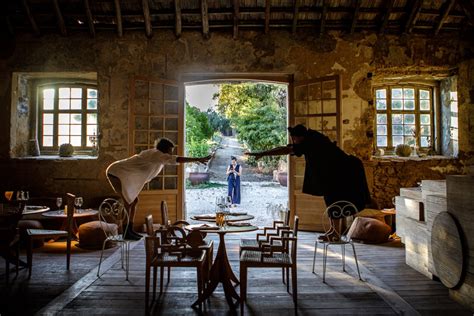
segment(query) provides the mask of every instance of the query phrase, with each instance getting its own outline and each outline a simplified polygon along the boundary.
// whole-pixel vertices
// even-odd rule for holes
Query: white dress
[[[156,149],[147,149],[131,157],[117,161],[108,166],[106,173],[114,176],[120,179],[122,187],[122,194],[127,203],[132,203],[137,197],[145,184],[157,177],[165,165],[173,165],[177,164],[177,156],[164,153]]]

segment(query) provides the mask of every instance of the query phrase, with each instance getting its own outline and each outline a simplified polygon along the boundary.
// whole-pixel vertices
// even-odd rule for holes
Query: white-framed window
[[[73,145],[76,153],[90,153],[96,149],[98,130],[98,91],[96,85],[81,84],[58,83],[54,84],[44,84],[37,87],[38,105],[38,126],[37,130],[40,149],[42,153],[57,154],[59,146],[65,143],[69,143]]]
[[[376,148],[381,148],[390,151],[394,150],[397,145],[402,144],[407,144],[411,146],[416,146],[421,149],[428,150],[434,147],[434,100],[433,87],[428,86],[406,85],[388,85],[386,86],[378,86],[374,88],[376,113],[375,118],[376,133],[375,142]]]

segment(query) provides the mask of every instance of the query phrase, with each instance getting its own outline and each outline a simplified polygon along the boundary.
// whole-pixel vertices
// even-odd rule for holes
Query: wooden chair
[[[264,228],[263,234],[257,234],[257,239],[241,239],[240,245],[240,249],[239,253],[241,254],[243,250],[259,251],[263,251],[263,246],[269,244],[272,239],[274,249],[281,248],[284,246],[281,240],[282,234],[285,231],[289,231],[292,229],[289,225],[289,216],[283,221],[274,221],[272,227],[266,227],[267,229]],[[287,289],[289,292],[289,269],[284,269],[282,269],[282,281],[287,284]],[[299,221],[299,219],[296,215],[294,218],[293,233],[295,237],[297,237]],[[286,280],[285,277],[285,270],[286,270]]]
[[[157,230],[153,220],[153,216],[150,214],[145,217],[145,225],[146,231],[148,236],[160,236],[164,243],[168,243],[168,236],[174,237],[170,233],[166,228],[166,226],[162,226],[159,228]],[[213,250],[213,240],[208,241],[204,240],[205,236],[202,232],[199,232],[202,238],[202,243],[198,247],[198,248],[206,251],[206,265],[208,268],[205,272],[205,276],[207,280],[210,270],[212,266]],[[167,278],[167,282],[170,283],[170,275],[171,267],[168,267]],[[181,223],[185,221],[183,221],[177,221]]]
[[[164,272],[163,268],[168,267],[195,267],[197,271],[197,278],[198,298],[201,298],[205,284],[207,280],[204,276],[207,268],[206,261],[206,250],[198,248],[203,241],[201,234],[197,231],[193,231],[188,234],[181,228],[177,226],[170,226],[166,228],[169,235],[165,244],[160,237],[154,236],[147,236],[145,239],[146,261],[146,271],[145,294],[146,313],[148,314],[150,306],[149,301],[150,273],[153,267],[153,301],[156,295],[157,272],[157,268],[160,267],[160,296],[163,291],[163,282]]]
[[[62,237],[66,237],[66,244],[67,266],[68,271],[70,267],[71,247],[71,243],[73,236],[72,230],[71,228],[73,223],[74,205],[75,195],[67,192],[67,213],[66,230],[56,230],[34,229],[27,229],[27,239],[28,237],[27,246],[27,264],[29,271],[28,277],[31,277],[32,269],[32,255],[33,241],[36,239],[56,239]]]
[[[179,220],[173,223],[169,220],[169,214],[168,209],[167,202],[163,200],[161,203],[161,213],[162,225],[166,226],[170,226],[189,225],[189,223],[187,221],[183,220]]]
[[[17,227],[17,225],[22,215],[20,211],[16,213],[12,214],[8,214],[0,216],[0,254],[5,260],[5,268],[6,273],[5,278],[7,285],[9,281],[10,265],[13,262],[15,262],[16,271],[16,275],[18,275],[19,267],[19,243],[20,239],[19,230]],[[12,252],[15,252],[15,255],[12,255]]]
[[[359,278],[359,280],[362,280],[360,273],[355,247],[352,239],[350,235],[350,225],[347,225],[347,219],[354,218],[354,215],[344,216],[345,222],[343,225],[345,228],[342,233],[340,239],[337,241],[325,241],[316,239],[314,249],[313,263],[312,267],[312,271],[315,275],[315,264],[317,253],[318,243],[321,243],[323,246],[323,283],[325,283],[325,278],[327,263],[327,259],[328,247],[331,245],[337,245],[341,246],[341,257],[342,261],[343,271],[346,272],[345,267],[345,246],[349,244],[352,246],[355,261]],[[340,214],[352,214],[351,210],[357,210],[356,206],[352,203],[347,201],[339,201],[334,203],[327,207],[325,211],[323,216],[328,216],[328,213],[334,211],[338,212]]]
[[[97,277],[100,277],[100,269],[104,250],[107,242],[112,242],[119,243],[121,248],[121,259],[122,269],[125,269],[126,273],[126,279],[128,282],[129,268],[129,253],[131,240],[126,239],[125,236],[129,223],[129,216],[124,206],[120,201],[111,198],[107,198],[99,205],[99,220],[101,224],[101,227],[106,237],[103,243],[97,274]],[[116,226],[116,229],[111,229],[110,224]]]
[[[297,304],[297,237],[293,235],[293,231],[284,231],[281,237],[276,237],[282,242],[283,246],[274,247],[271,240],[269,244],[264,245],[262,251],[244,250],[240,257],[240,297],[241,311],[243,311],[243,307],[247,297],[247,272],[249,268],[276,268],[291,269],[292,291],[293,300],[296,308]]]
[[[258,233],[255,239],[240,239],[239,254],[244,250],[255,250],[257,251],[261,249],[261,244],[269,242],[270,237],[275,236],[281,236],[280,231],[290,229],[289,221],[290,217],[290,211],[288,211],[284,220],[285,221],[273,221],[272,226],[263,228],[263,233]]]

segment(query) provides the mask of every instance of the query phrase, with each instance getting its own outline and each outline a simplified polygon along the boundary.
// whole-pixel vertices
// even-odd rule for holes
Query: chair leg
[[[157,268],[155,265],[153,268],[153,300],[155,300],[156,294],[157,278]]]
[[[171,283],[170,282],[171,272],[171,267],[168,267],[167,276],[167,284]]]
[[[19,244],[19,240],[16,245],[16,276],[18,276],[19,270],[19,251],[20,247]]]
[[[33,238],[30,236],[28,236],[27,249],[27,258],[28,274],[28,278],[30,278],[32,273],[32,256],[33,242]]]
[[[5,255],[5,270],[6,284],[10,283],[9,282],[9,256],[10,258],[8,251],[9,253],[9,249],[7,249]]]
[[[286,276],[287,284],[286,282],[287,288],[287,292],[290,293],[290,283],[289,272],[289,268],[285,268],[286,272]]]
[[[359,280],[363,281],[362,280],[360,273],[358,262],[357,256],[356,253],[354,244],[351,241],[352,249],[353,247],[354,258],[355,260],[358,273],[359,279]]]
[[[125,254],[126,276],[126,281],[130,280],[129,279],[129,255],[130,243],[126,242],[125,245]]]
[[[327,256],[328,248],[329,244],[324,244],[323,261],[323,283],[325,283],[325,277],[327,261]]]
[[[163,290],[163,284],[164,272],[164,268],[162,265],[160,268],[160,295],[162,294]]]
[[[149,312],[149,296],[150,278],[151,267],[147,262],[146,266],[145,285],[145,307],[146,313],[148,316]]]
[[[296,265],[294,265],[291,267],[292,275],[292,282],[293,300],[296,308],[297,304],[297,270]]]
[[[203,265],[204,267],[206,262],[204,262],[204,263],[197,267],[197,278],[198,296],[198,300],[200,301],[199,308],[201,311],[202,307],[202,302],[201,300],[203,292],[203,278],[202,280],[203,274]]]
[[[286,269],[282,268],[282,280],[283,284],[287,284],[285,282],[285,270]]]
[[[240,300],[241,314],[243,313],[244,305],[245,302],[247,297],[247,266],[241,264],[240,267]]]
[[[97,274],[97,277],[100,277],[100,271],[101,263],[103,258],[103,254],[107,240],[104,240],[102,249],[100,258],[99,263]]]
[[[315,264],[317,253],[317,247],[318,243],[319,242],[315,241],[314,250],[313,260],[312,267],[312,273],[315,273]]]
[[[346,272],[345,267],[345,244],[341,244],[341,252],[342,262],[343,272]]]

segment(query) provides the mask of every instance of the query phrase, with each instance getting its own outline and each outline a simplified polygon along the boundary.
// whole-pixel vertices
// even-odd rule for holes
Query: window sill
[[[48,155],[44,155],[40,156],[33,156],[15,157],[11,159],[22,160],[66,160],[64,161],[70,160],[74,161],[75,160],[97,160],[99,156],[81,155],[77,155],[70,157],[61,157],[56,155],[46,156]]]
[[[457,159],[456,157],[439,155],[427,156],[418,157],[418,156],[401,157],[396,155],[385,155],[383,156],[372,156],[372,159],[377,160],[390,160],[405,161],[409,160],[410,161],[418,161],[437,160],[452,160]]]

